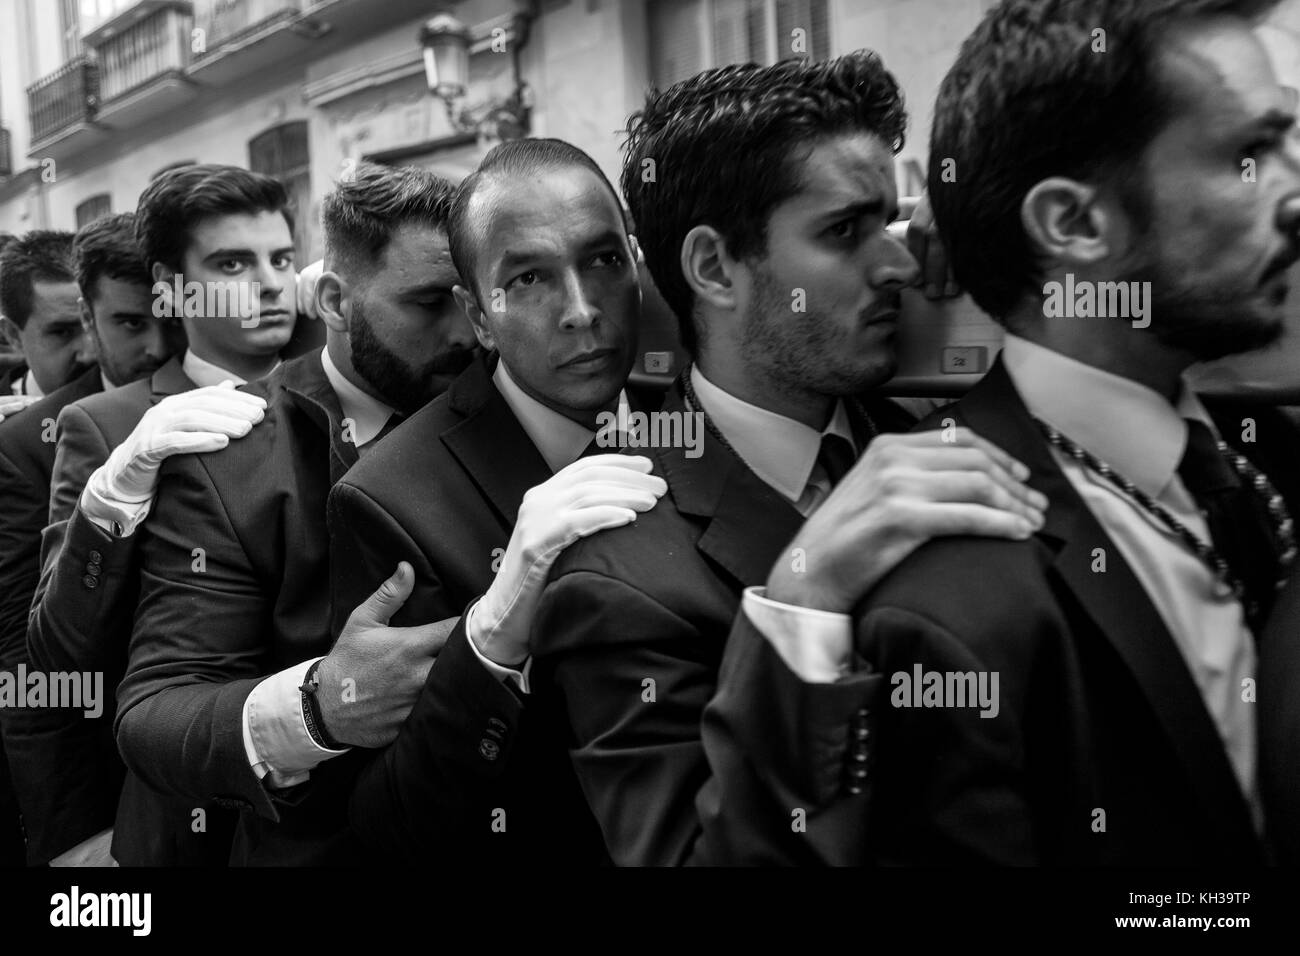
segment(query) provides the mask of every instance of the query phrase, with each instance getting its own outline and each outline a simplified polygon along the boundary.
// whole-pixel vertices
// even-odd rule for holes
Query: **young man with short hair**
[[[114,730],[124,761],[149,785],[182,801],[210,801],[241,811],[231,863],[316,864],[351,862],[357,853],[347,826],[346,803],[357,758],[321,731],[320,711],[327,705],[321,660],[348,656],[355,706],[343,708],[353,727],[394,725],[410,707],[444,635],[436,629],[381,630],[396,583],[371,596],[336,643],[331,639],[326,498],[331,486],[405,416],[414,412],[471,359],[472,331],[451,293],[458,280],[448,255],[445,223],[451,187],[426,170],[365,165],[337,186],[324,202],[327,268],[316,285],[316,306],[329,332],[325,348],[286,363],[271,376],[245,389],[266,401],[266,418],[244,438],[223,448],[172,457],[163,464],[151,514],[136,531],[142,586]],[[342,721],[325,724],[347,741]]]

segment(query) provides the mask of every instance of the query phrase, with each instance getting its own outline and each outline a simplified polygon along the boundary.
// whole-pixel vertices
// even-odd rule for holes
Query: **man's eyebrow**
[[[888,218],[891,222],[897,219],[900,213],[899,207],[895,204],[887,211],[883,197],[876,197],[868,200],[853,200],[834,207],[821,214],[819,218],[826,221],[833,221],[850,217],[871,216],[879,216],[888,213]]]
[[[235,258],[255,258],[256,254],[251,248],[223,248],[213,251],[204,257],[204,261],[220,258],[224,259]],[[271,256],[292,255],[294,251],[294,246],[287,246],[273,250]]]
[[[497,267],[499,271],[503,271],[522,263],[535,261],[550,255],[549,250],[538,247],[530,248],[524,247],[509,250],[501,257]]]

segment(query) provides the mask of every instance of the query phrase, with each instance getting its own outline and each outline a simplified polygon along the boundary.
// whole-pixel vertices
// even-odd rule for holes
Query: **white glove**
[[[316,286],[324,270],[323,259],[309,264],[300,271],[297,276],[297,292],[298,314],[303,317],[314,319],[319,318],[315,300],[315,292]]]
[[[484,657],[500,665],[516,665],[529,655],[528,643],[532,619],[554,561],[572,542],[601,530],[631,523],[639,512],[648,511],[667,490],[666,481],[650,473],[652,465],[647,457],[606,454],[579,459],[524,495],[514,530],[495,580],[483,598],[474,605],[467,620],[467,635]]]
[[[0,396],[0,422],[4,421],[6,417],[10,416],[36,402],[41,399],[37,396],[22,394]]]
[[[81,508],[90,518],[120,524],[122,534],[130,534],[146,514],[156,488],[158,471],[163,460],[174,455],[212,452],[225,447],[231,438],[244,437],[264,416],[266,403],[263,398],[236,390],[233,382],[227,380],[219,385],[196,389],[165,398],[146,412],[130,435],[91,476],[81,498]]]

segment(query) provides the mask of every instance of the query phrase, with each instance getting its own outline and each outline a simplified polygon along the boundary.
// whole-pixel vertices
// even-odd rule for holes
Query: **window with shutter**
[[[786,58],[828,59],[830,55],[828,0],[651,0],[648,10],[648,36],[652,83],[661,90],[704,69],[736,63],[755,62],[767,65]]]
[[[101,217],[112,214],[110,194],[104,193],[90,197],[76,206],[75,211],[76,224],[78,230]]]

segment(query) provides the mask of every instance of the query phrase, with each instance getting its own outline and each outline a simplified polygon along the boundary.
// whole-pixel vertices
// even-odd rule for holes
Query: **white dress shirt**
[[[1116,486],[1068,456],[1052,448],[1054,459],[1112,540],[1156,607],[1192,674],[1218,730],[1239,783],[1259,826],[1262,820],[1258,795],[1256,738],[1253,705],[1242,700],[1243,681],[1255,675],[1255,646],[1240,603],[1223,588],[1209,569],[1172,532]],[[1029,411],[1107,463],[1154,498],[1203,540],[1211,541],[1206,521],[1176,473],[1187,441],[1187,418],[1203,422],[1218,436],[1212,420],[1186,384],[1174,404],[1147,387],[1080,362],[1010,334],[1002,352],[1007,371]],[[852,628],[850,616],[780,604],[762,597],[762,589],[750,588],[744,596],[744,611],[797,675],[809,682],[834,682],[851,654]],[[800,655],[791,654],[791,644],[805,645]]]
[[[321,362],[325,375],[339,400],[346,424],[349,419],[353,426],[351,432],[359,452],[378,436],[394,413],[394,409],[368,393],[346,378],[332,361],[328,347],[321,349]]]
[[[29,368],[26,374],[12,383],[11,388],[12,393],[16,395],[26,395],[35,398],[42,398],[45,394],[43,390],[36,381],[35,376]]]

